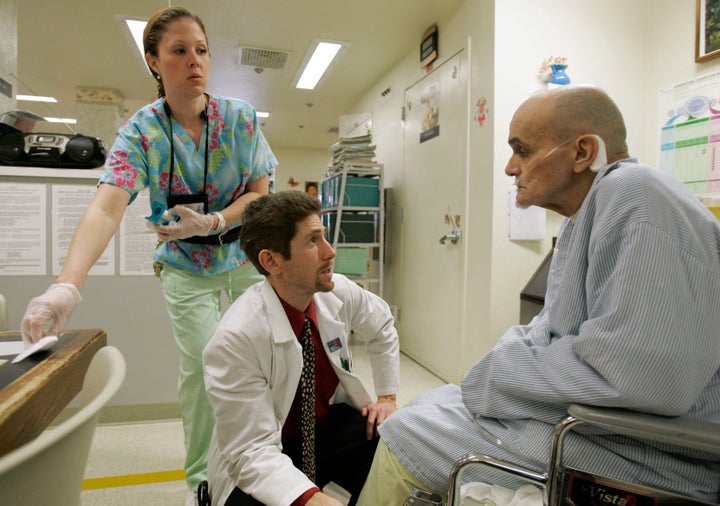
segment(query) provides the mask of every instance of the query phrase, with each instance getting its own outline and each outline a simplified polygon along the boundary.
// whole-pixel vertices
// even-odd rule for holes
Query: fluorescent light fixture
[[[148,73],[151,73],[146,63],[143,42],[143,33],[148,21],[135,18],[130,18],[123,16],[116,16],[117,21],[119,22],[123,31],[126,35],[130,44],[137,49],[132,52],[140,56],[139,62]]]
[[[295,86],[296,88],[305,89],[314,89],[320,80],[326,73],[330,66],[343,49],[349,46],[349,44],[340,42],[314,39],[303,61]]]
[[[130,32],[134,42],[144,61],[144,54],[143,33],[146,26],[147,22],[139,20],[131,19],[125,19],[126,26],[127,26]]]
[[[270,114],[269,112],[256,111],[257,118],[258,117],[263,118],[267,118],[271,115]]]
[[[48,117],[44,117],[45,121],[52,123],[54,123],[76,124],[77,120],[73,118],[62,118]]]
[[[17,100],[28,101],[40,102],[57,103],[57,99],[53,97],[46,96],[24,95],[19,94],[15,96]]]

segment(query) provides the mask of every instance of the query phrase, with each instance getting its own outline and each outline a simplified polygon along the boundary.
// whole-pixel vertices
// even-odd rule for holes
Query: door
[[[462,234],[466,209],[468,107],[468,76],[465,51],[461,51],[405,91],[403,207],[401,213],[401,274],[399,284],[401,317],[398,323],[402,351],[446,381],[455,382],[461,377],[460,353],[464,326],[463,301],[465,270],[465,244]],[[440,239],[452,233],[454,229],[460,231],[460,238],[455,243],[449,236],[442,244]]]

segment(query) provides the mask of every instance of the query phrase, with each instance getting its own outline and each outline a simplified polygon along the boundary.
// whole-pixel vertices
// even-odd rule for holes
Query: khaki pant
[[[421,482],[406,469],[396,458],[381,439],[377,447],[374,459],[368,476],[359,498],[357,506],[402,506],[414,488],[435,493],[443,497],[447,496],[447,491],[434,491]]]

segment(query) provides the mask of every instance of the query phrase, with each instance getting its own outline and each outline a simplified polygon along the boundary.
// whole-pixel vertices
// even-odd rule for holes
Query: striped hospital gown
[[[563,223],[552,261],[544,310],[529,325],[510,328],[500,339],[494,349],[467,372],[459,388],[452,384],[422,395],[385,421],[379,431],[388,447],[408,470],[436,491],[446,490],[452,462],[470,451],[512,461],[539,470],[545,470],[552,426],[564,416],[569,403],[625,408],[662,415],[677,416],[720,423],[720,224],[680,183],[668,175],[628,159],[600,170],[578,214]],[[595,433],[571,436],[566,448],[566,462],[618,478],[665,487],[717,502],[720,465],[718,458],[665,445]],[[688,462],[682,454],[711,459],[708,465]],[[495,477],[481,476],[476,479],[508,485]]]

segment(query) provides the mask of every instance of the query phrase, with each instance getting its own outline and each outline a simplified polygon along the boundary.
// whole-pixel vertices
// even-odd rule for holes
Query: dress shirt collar
[[[316,314],[314,299],[310,299],[312,300],[304,312],[297,310],[284,300],[278,295],[278,297],[285,311],[295,335],[299,338],[302,332],[305,318],[310,318],[315,328],[318,328]]]

